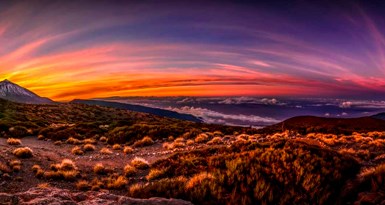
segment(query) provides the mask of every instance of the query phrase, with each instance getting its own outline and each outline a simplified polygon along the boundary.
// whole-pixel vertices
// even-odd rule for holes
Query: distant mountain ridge
[[[71,103],[75,103],[91,105],[96,105],[114,108],[123,109],[139,112],[157,115],[159,116],[184,120],[195,122],[204,122],[199,118],[189,114],[184,114],[173,111],[166,110],[158,108],[154,108],[138,105],[129,104],[123,103],[113,102],[98,100],[88,100],[76,99],[72,101],[71,102]]]
[[[5,80],[0,82],[0,98],[11,101],[20,103],[35,104],[50,104],[54,102],[48,98],[41,97],[38,95],[29,90],[18,85],[8,80]]]
[[[307,133],[318,132],[323,133],[346,134],[350,134],[354,132],[385,131],[385,113],[381,113],[376,115],[366,117],[352,118],[331,118],[311,116],[299,116],[288,119],[284,121],[264,128],[259,131],[265,133],[270,133],[281,132],[286,130],[295,131],[303,134]]]
[[[385,112],[381,112],[383,113],[379,113],[375,115],[370,116],[373,118],[384,120],[385,120]]]

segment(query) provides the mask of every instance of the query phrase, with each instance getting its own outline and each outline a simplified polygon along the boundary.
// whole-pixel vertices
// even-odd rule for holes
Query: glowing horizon
[[[201,2],[189,3],[177,1],[167,5],[155,2],[136,3],[122,1],[72,2],[52,1],[13,1],[0,3],[0,75],[0,79],[8,79],[40,95],[58,101],[66,101],[78,98],[91,98],[115,96],[307,96],[373,98],[385,96],[385,37],[383,29],[385,20],[381,15],[381,7],[374,7],[363,2],[354,2],[341,6],[298,3],[290,6],[263,4],[207,3]]]

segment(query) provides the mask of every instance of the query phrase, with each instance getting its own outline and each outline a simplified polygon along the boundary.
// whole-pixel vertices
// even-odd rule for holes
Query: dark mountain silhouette
[[[53,101],[47,98],[41,97],[31,91],[16,84],[8,80],[5,80],[0,82],[0,98],[11,101],[20,103],[35,104],[48,104],[53,103]]]
[[[123,103],[94,100],[88,100],[76,99],[70,102],[73,103],[77,103],[91,105],[96,105],[114,108],[130,110],[131,111],[141,112],[146,113],[157,115],[159,116],[172,118],[177,119],[190,121],[195,122],[202,122],[202,120],[201,119],[189,114],[184,114],[173,111],[166,110],[157,108],[153,108],[139,105],[135,105]]]
[[[267,133],[271,133],[280,132],[286,130],[296,131],[303,134],[308,133],[316,132],[325,133],[346,134],[350,134],[354,132],[385,131],[385,120],[379,118],[385,116],[383,115],[355,118],[329,118],[310,116],[301,116],[290,118],[284,121],[264,128],[260,130],[260,132]]]

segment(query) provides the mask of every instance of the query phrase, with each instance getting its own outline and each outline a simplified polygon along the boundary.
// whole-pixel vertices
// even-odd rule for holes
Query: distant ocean
[[[293,99],[268,98],[250,97],[114,97],[112,98],[97,99],[102,100],[133,104],[176,111],[182,113],[191,114],[204,120],[204,122],[209,123],[244,126],[262,127],[280,122],[291,117],[307,115],[327,117],[335,117],[346,118],[367,116],[376,114],[381,112],[385,112],[385,101],[356,100],[336,99],[311,98]]]

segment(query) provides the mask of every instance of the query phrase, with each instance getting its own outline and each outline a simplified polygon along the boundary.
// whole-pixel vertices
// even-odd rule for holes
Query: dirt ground
[[[31,169],[31,167],[36,164],[41,166],[44,169],[48,169],[51,164],[59,163],[64,159],[70,159],[76,163],[83,176],[93,177],[93,166],[97,163],[101,163],[118,173],[122,173],[124,166],[130,163],[131,160],[136,157],[142,157],[150,163],[152,163],[157,160],[171,155],[173,151],[164,149],[161,142],[155,143],[154,145],[140,148],[136,148],[132,154],[127,154],[123,153],[123,150],[114,150],[110,147],[109,149],[114,153],[109,155],[99,153],[100,149],[107,146],[105,143],[99,142],[96,145],[96,151],[87,152],[83,155],[75,155],[71,153],[71,149],[77,145],[73,145],[64,143],[58,146],[51,141],[39,140],[35,137],[26,137],[21,139],[23,145],[8,145],[5,138],[0,138],[0,161],[5,163],[10,160],[17,159],[12,153],[13,150],[19,147],[30,147],[33,151],[33,157],[26,159],[19,159],[22,163],[22,169],[18,172],[11,173],[11,179],[1,179],[0,184],[0,192],[12,193],[25,191],[42,183],[48,183],[52,186],[63,188],[74,189],[74,182],[69,183],[63,180],[55,180],[37,179]],[[144,177],[148,172],[148,170],[138,172],[137,177],[130,178],[130,182],[141,181],[145,180]]]

